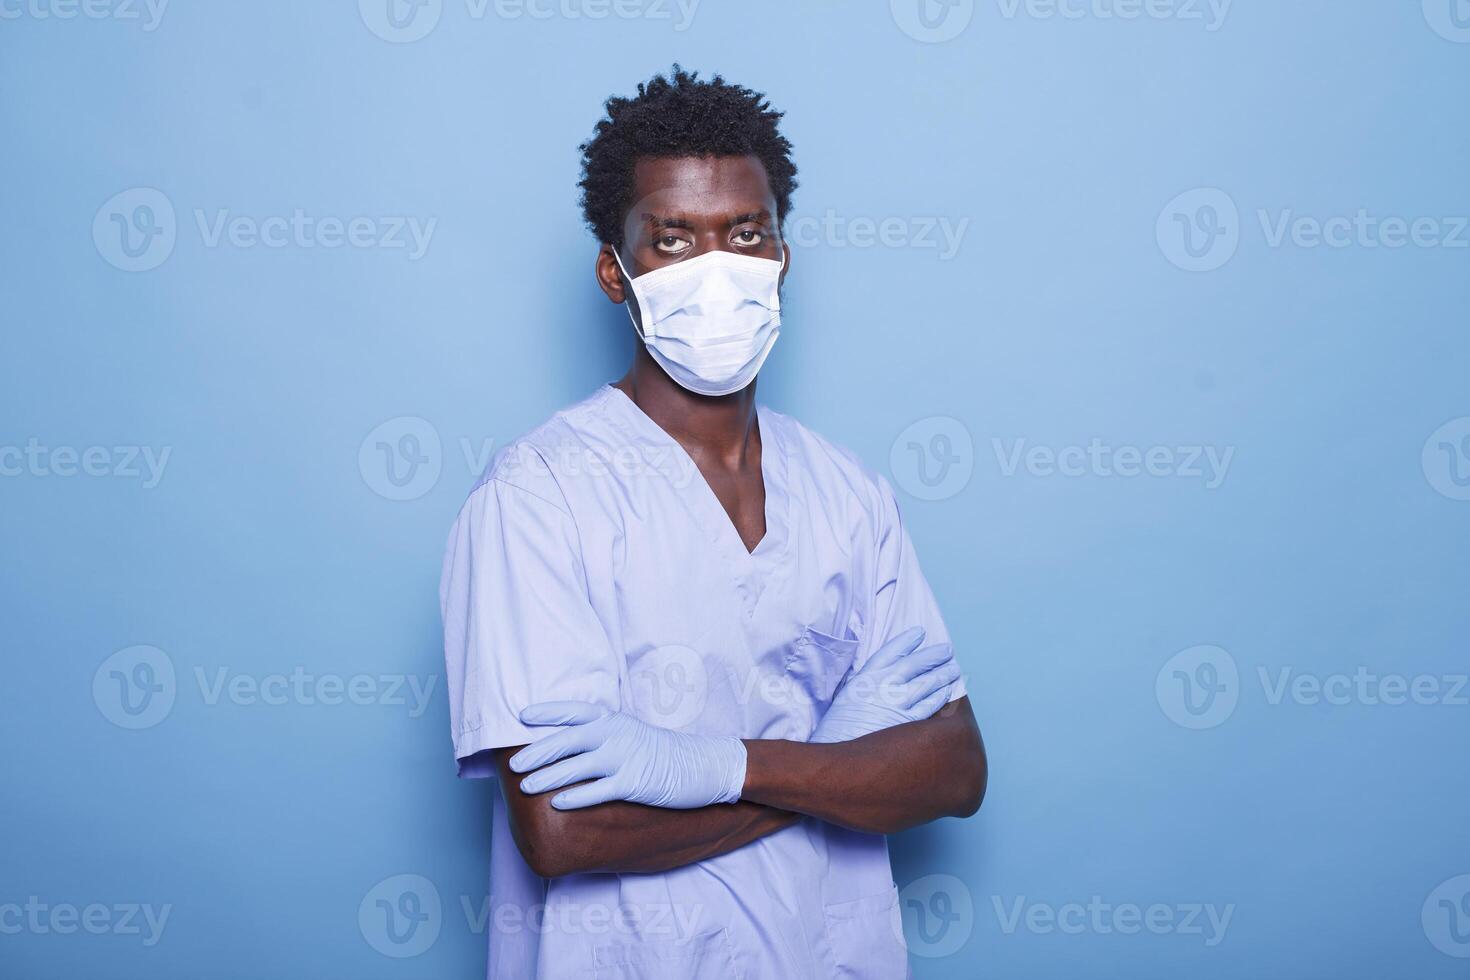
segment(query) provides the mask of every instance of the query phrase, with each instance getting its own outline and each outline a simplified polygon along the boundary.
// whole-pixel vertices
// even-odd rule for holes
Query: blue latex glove
[[[732,736],[710,736],[676,732],[653,726],[633,716],[587,702],[553,701],[529,705],[518,716],[525,725],[572,725],[526,746],[511,758],[508,766],[517,773],[538,770],[520,783],[522,792],[539,793],[594,779],[556,795],[551,802],[556,809],[575,809],[613,800],[624,800],[654,806],[683,809],[739,800],[746,776],[746,750],[741,740]]]
[[[953,658],[953,647],[947,644],[918,648],[925,636],[923,629],[915,627],[898,634],[878,649],[863,667],[844,682],[810,738],[810,742],[834,742],[852,740],[895,725],[927,719],[946,703],[954,683],[960,676],[960,668]]]

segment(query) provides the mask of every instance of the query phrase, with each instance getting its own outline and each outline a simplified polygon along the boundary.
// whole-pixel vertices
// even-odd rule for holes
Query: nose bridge
[[[725,229],[716,222],[703,223],[702,229],[696,234],[696,254],[703,254],[714,251],[734,251],[733,246]]]

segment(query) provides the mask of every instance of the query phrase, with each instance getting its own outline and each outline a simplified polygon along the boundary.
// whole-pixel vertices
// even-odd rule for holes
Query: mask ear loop
[[[632,286],[633,278],[624,267],[616,247],[611,247],[616,262],[627,283],[627,295],[624,302],[625,309],[640,339],[646,343],[648,338],[640,324],[638,319],[633,316],[633,305],[636,301],[636,293]]]

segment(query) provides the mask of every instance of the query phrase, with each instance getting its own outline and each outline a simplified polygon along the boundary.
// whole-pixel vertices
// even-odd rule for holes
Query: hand
[[[739,800],[746,776],[746,749],[740,739],[730,736],[708,736],[676,732],[651,725],[633,716],[586,702],[554,701],[529,705],[518,716],[525,725],[572,725],[528,745],[509,759],[509,767],[516,772],[539,770],[521,781],[521,791],[536,794],[592,779],[596,780],[555,795],[550,803],[557,809],[577,809],[617,799],[668,808],[689,809]]]
[[[809,740],[813,742],[848,741],[895,725],[927,719],[946,703],[954,682],[960,678],[960,668],[953,658],[952,645],[944,644],[918,649],[925,636],[923,629],[915,627],[898,634],[877,650],[861,670],[849,677],[837,693]]]

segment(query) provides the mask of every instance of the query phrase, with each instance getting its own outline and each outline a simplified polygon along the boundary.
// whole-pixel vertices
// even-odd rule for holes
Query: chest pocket
[[[838,687],[853,665],[861,640],[850,632],[846,638],[834,637],[807,627],[789,648],[786,657],[786,673],[790,681],[813,706],[818,716],[829,706]]]

